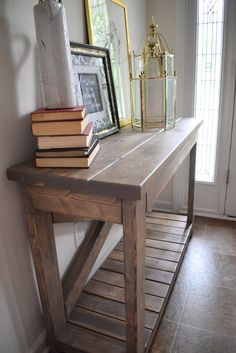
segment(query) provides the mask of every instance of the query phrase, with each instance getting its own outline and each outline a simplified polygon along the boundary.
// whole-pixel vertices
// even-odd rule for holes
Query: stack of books
[[[93,124],[89,123],[83,106],[78,106],[74,108],[50,110],[46,109],[41,109],[31,113],[31,117],[32,131],[33,135],[37,137],[37,144],[38,148],[35,152],[36,167],[69,167],[88,168],[94,158],[99,150],[99,139],[92,134]]]

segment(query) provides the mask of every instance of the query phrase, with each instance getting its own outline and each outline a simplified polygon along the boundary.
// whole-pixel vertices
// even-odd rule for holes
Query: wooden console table
[[[71,169],[36,169],[33,160],[7,169],[8,178],[23,184],[30,241],[42,305],[47,329],[51,352],[127,353],[139,353],[148,352],[172,287],[190,236],[193,219],[195,161],[197,132],[201,124],[200,120],[189,118],[179,120],[175,128],[161,133],[143,133],[127,129],[102,141],[101,150],[89,169],[85,170]],[[182,216],[150,212],[153,202],[189,153],[190,159],[188,215]],[[59,274],[53,227],[54,221],[76,221],[85,219],[95,220],[92,231],[87,235],[61,281]],[[85,283],[113,223],[123,224],[123,239],[91,280]]]

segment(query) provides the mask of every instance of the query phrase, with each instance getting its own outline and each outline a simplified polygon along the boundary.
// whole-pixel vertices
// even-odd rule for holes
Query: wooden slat
[[[77,306],[82,308],[102,314],[106,316],[112,317],[120,320],[125,321],[125,307],[124,303],[122,303],[97,296],[82,292],[82,293],[77,303]],[[158,317],[158,314],[147,310],[145,310],[145,328],[153,329],[155,323]]]
[[[147,216],[146,219],[146,223],[153,224],[163,225],[169,227],[183,228],[184,230],[186,227],[186,222],[172,220],[166,219],[164,219],[152,217]]]
[[[173,261],[178,262],[180,257],[179,253],[178,253],[171,251],[164,250],[156,248],[148,247],[146,245],[145,252],[146,256],[151,257],[168,260],[169,261]],[[121,251],[121,253],[123,249],[123,245],[121,242],[116,246],[115,250],[117,251]]]
[[[170,213],[165,213],[157,211],[154,208],[151,213],[150,211],[147,216],[157,218],[164,219],[178,221],[187,222],[187,216],[183,215],[174,214]]]
[[[181,252],[183,249],[183,245],[181,244],[172,243],[164,241],[160,241],[155,239],[150,239],[146,237],[146,242],[145,240],[146,246],[147,247],[152,247],[158,249],[166,250],[176,252]],[[122,251],[123,244],[122,240],[115,249],[118,250]]]
[[[181,244],[172,243],[164,241],[162,241],[151,239],[146,238],[146,246],[155,248],[165,250],[176,252],[181,252],[183,249],[183,245]]]
[[[156,259],[151,257],[146,256],[145,259],[146,266],[149,267],[164,270],[164,271],[175,272],[177,266],[175,262],[172,262],[160,259]],[[109,256],[110,259],[118,260],[119,261],[123,261],[124,259],[123,253],[120,251],[113,251]]]
[[[68,324],[67,326],[61,333],[57,338],[57,347],[59,352],[70,353],[79,353],[83,352],[96,353],[100,352],[105,353],[109,353],[113,352],[118,353],[127,353],[126,346],[124,342],[93,332],[87,329],[77,327],[72,324]]]
[[[167,284],[170,284],[173,278],[173,273],[168,272],[160,270],[147,267],[146,266],[145,277],[146,279],[156,281]],[[114,260],[110,259],[107,259],[100,268],[105,269],[111,271],[111,272],[124,273],[124,263],[121,261]]]
[[[156,231],[150,230],[146,230],[146,238],[159,240],[173,243],[182,244],[184,245],[186,243],[187,237],[187,236],[174,235],[174,234],[163,233]]]
[[[51,211],[55,213],[59,213],[82,218],[87,219],[106,221],[114,223],[121,223],[121,203],[109,204],[97,203],[96,204],[94,200],[82,201],[78,198],[74,198],[74,193],[68,193],[64,195],[58,192],[56,196],[54,193],[42,193],[40,190],[39,192],[37,187],[32,187],[32,200],[34,208],[45,211]]]
[[[96,222],[93,228],[89,234],[85,238],[78,250],[71,263],[67,270],[63,279],[63,291],[66,309],[68,316],[71,311],[74,305],[75,305],[94,264],[110,231],[112,224],[107,222]]]
[[[107,336],[126,342],[126,326],[125,322],[117,319],[102,315],[98,313],[77,307],[73,311],[70,318],[70,322],[72,322],[77,325]],[[151,330],[146,328],[145,331],[145,343],[147,343],[151,335]]]
[[[31,247],[34,264],[41,301],[47,328],[48,336],[52,353],[57,352],[55,345],[55,338],[64,327],[66,324],[66,319],[63,300],[62,290],[59,272],[54,234],[53,230],[52,217],[50,213],[35,210],[32,205],[31,193],[29,187],[25,186],[24,189],[24,194],[26,210],[26,216],[29,234],[29,238]]]
[[[95,295],[101,296],[101,297],[117,301],[124,303],[124,288],[114,286],[104,283],[98,281],[90,280],[89,282],[84,289],[84,292],[89,293]],[[149,310],[159,313],[160,310],[163,303],[163,298],[158,297],[146,294],[145,297],[146,309]]]
[[[110,284],[124,288],[124,274],[117,273],[100,269],[99,269],[93,277],[93,279],[104,283]],[[164,298],[166,296],[169,286],[165,284],[161,283],[158,283],[158,277],[156,277],[157,281],[153,281],[147,280],[145,282],[145,293],[150,294],[156,296],[162,297]]]
[[[186,236],[188,234],[189,230],[188,228],[186,229],[179,228],[175,227],[170,227],[162,225],[153,224],[149,223],[146,222],[146,229],[148,230],[152,230],[157,231],[162,233],[166,233],[176,235]]]
[[[169,251],[158,249],[152,248],[147,246],[145,250],[146,256],[156,258],[162,259],[175,262],[178,262],[180,258],[180,253]]]

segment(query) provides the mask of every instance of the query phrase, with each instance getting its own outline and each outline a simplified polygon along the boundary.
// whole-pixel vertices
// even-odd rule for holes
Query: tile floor
[[[236,353],[236,222],[229,222],[198,217],[196,220],[196,224],[193,236],[190,242],[183,262],[163,318],[152,347],[151,353]]]

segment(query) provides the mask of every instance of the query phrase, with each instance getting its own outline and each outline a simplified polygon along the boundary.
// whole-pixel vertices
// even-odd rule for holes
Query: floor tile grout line
[[[187,296],[185,302],[182,312],[182,313],[179,320],[177,324],[177,327],[172,344],[171,350],[170,353],[174,353],[174,348],[178,335],[178,334],[180,330],[180,326],[182,325],[182,321],[186,307],[190,293],[191,289],[193,284],[191,280],[190,285],[190,286],[187,292]],[[206,232],[208,220],[208,217],[204,228],[203,234],[207,233]],[[196,269],[194,269],[193,278],[194,278],[196,271]],[[186,252],[186,254],[188,250],[188,246]],[[182,262],[181,266],[181,268],[183,264]],[[194,232],[193,233],[194,235]],[[191,242],[191,239],[190,240]],[[189,247],[189,244],[188,245]]]
[[[205,329],[200,328],[195,326],[189,325],[182,323],[181,325],[185,327],[193,328],[194,329],[209,333],[216,335],[218,335],[229,338],[234,338],[235,340],[235,336],[223,334],[219,332]]]

